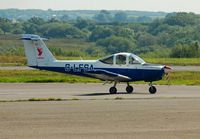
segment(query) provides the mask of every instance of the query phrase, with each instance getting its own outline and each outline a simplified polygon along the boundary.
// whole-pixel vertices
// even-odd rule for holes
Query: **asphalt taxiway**
[[[131,94],[125,94],[125,84],[120,84],[117,86],[120,94],[112,95],[108,95],[108,90],[111,84],[104,85],[100,84],[78,84],[56,83],[0,83],[0,100],[22,100],[32,98],[56,98],[69,99],[65,101],[52,101],[32,102],[28,101],[16,102],[0,102],[0,138],[18,138],[22,139],[31,138],[64,138],[106,138],[110,139],[115,138],[133,138],[166,139],[170,138],[174,139],[181,138],[185,138],[200,139],[200,86],[157,86],[158,92],[154,95],[148,94],[148,85],[133,85],[135,89],[135,93]]]

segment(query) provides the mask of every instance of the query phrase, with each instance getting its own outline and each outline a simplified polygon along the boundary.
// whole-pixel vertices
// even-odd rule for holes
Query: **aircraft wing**
[[[119,74],[105,70],[97,69],[99,70],[87,71],[86,74],[99,79],[106,81],[120,81],[118,82],[123,81],[129,81],[132,79],[127,76]]]

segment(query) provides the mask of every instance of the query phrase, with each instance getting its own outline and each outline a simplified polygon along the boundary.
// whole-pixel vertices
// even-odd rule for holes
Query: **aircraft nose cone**
[[[172,72],[173,69],[169,66],[167,65],[164,66],[164,71],[166,74]]]

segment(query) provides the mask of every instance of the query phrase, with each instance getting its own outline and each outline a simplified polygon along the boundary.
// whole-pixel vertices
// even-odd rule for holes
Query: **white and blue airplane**
[[[98,60],[56,60],[55,58],[46,46],[43,40],[47,40],[44,38],[39,37],[41,36],[29,34],[26,34],[21,37],[24,43],[25,50],[25,54],[27,58],[28,64],[30,67],[42,70],[45,70],[57,72],[82,76],[96,78],[105,81],[109,81],[114,82],[114,86],[109,89],[110,94],[116,94],[117,90],[116,85],[120,82],[127,82],[126,93],[132,93],[134,89],[129,83],[136,81],[141,81],[150,82],[149,92],[152,94],[155,94],[157,90],[155,86],[153,86],[151,82],[161,80],[164,75],[169,73],[172,69],[171,67],[164,65],[158,65],[146,63],[143,59],[131,53],[126,53],[124,52],[111,55]]]

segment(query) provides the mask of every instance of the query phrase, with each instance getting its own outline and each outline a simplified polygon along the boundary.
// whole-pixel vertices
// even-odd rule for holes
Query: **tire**
[[[109,90],[110,94],[116,94],[117,92],[117,91],[116,87],[111,87]]]
[[[134,90],[132,86],[127,86],[126,88],[126,92],[130,94],[131,93],[133,93],[133,89]]]
[[[149,89],[149,93],[151,94],[155,94],[157,90],[155,86],[151,86]]]

